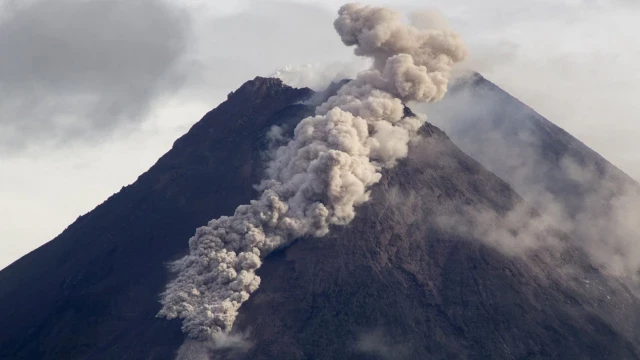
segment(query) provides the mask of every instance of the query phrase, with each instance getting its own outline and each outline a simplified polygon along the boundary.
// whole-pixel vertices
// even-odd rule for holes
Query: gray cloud
[[[179,63],[188,39],[188,18],[182,9],[165,0],[94,0],[86,1],[64,0],[41,0],[19,5],[14,2],[5,2],[5,10],[0,19],[0,153],[6,153],[32,147],[84,139],[94,139],[109,133],[120,126],[139,122],[154,101],[163,94],[176,89],[180,79]]]

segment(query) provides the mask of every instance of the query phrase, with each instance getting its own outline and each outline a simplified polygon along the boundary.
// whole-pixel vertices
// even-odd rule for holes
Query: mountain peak
[[[236,90],[229,93],[227,99],[232,100],[239,97],[244,99],[247,98],[252,98],[259,99],[265,96],[280,93],[282,90],[291,89],[288,85],[284,84],[282,80],[277,78],[265,77],[258,76],[253,79],[245,82]],[[311,92],[309,88],[302,89]]]

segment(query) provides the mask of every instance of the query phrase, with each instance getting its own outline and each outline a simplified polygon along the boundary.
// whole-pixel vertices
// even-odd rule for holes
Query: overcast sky
[[[57,235],[80,215],[86,213],[148,169],[195,121],[225,98],[226,94],[257,75],[266,76],[285,66],[313,64],[319,68],[341,69],[361,66],[339,40],[331,25],[340,1],[233,1],[191,0],[0,0],[0,269]],[[640,31],[640,10],[635,1],[573,0],[437,0],[429,1],[369,1],[407,11],[427,7],[442,12],[468,43],[471,53],[469,65],[596,150],[636,179],[640,179],[640,154],[635,145],[640,135],[640,124],[636,119],[640,104],[635,98],[640,92],[640,43],[636,38]]]

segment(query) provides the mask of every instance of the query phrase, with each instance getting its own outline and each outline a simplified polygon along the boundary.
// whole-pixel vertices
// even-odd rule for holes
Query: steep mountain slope
[[[217,351],[221,357],[264,359],[564,358],[627,359],[640,358],[639,303],[618,280],[599,271],[564,232],[544,228],[534,235],[554,239],[562,246],[509,256],[473,229],[475,220],[460,215],[467,206],[482,210],[496,220],[526,205],[510,186],[458,149],[442,131],[427,123],[422,131],[425,138],[413,144],[410,156],[385,176],[373,191],[373,200],[360,208],[356,218],[348,227],[336,228],[325,239],[302,239],[268,257],[259,272],[263,281],[259,290],[241,308],[235,331],[248,334],[249,348]],[[60,236],[0,272],[0,359],[172,359],[184,339],[178,322],[156,318],[159,295],[169,278],[164,264],[187,251],[187,239],[209,219],[227,214],[256,196],[252,185],[260,179],[264,165],[265,134],[273,124],[286,124],[289,129],[314,109],[299,102],[312,96],[309,89],[291,89],[275,79],[255,78],[230,95],[227,101],[206,115],[144,175],[67,228]],[[537,218],[535,211],[528,211],[524,222]],[[443,219],[454,219],[460,226],[449,227]]]
[[[52,241],[24,257],[0,272],[0,346],[0,359],[81,359],[88,358],[135,359],[169,359],[183,340],[179,323],[154,318],[160,308],[158,300],[168,278],[165,264],[187,250],[187,241],[196,228],[212,218],[232,212],[238,204],[247,202],[256,195],[251,186],[259,180],[262,168],[261,151],[264,147],[264,133],[272,123],[293,118],[298,121],[308,109],[293,104],[310,96],[311,90],[286,88],[279,80],[258,78],[245,84],[229,96],[228,100],[209,113],[186,134],[175,142],[173,148],[133,184],[124,188],[88,214],[81,217]]]
[[[443,101],[429,106],[419,105],[416,110],[430,114],[430,121],[444,129],[458,146],[500,177],[510,183],[516,191],[541,210],[550,211],[565,224],[567,231],[582,241],[594,258],[612,271],[625,274],[634,274],[640,267],[640,226],[637,220],[640,216],[640,185],[593,150],[477,73],[469,77],[463,78],[453,85]]]

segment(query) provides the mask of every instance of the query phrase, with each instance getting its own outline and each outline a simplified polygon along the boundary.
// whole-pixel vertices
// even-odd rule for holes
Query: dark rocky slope
[[[261,271],[262,287],[242,308],[235,330],[249,333],[253,346],[244,353],[233,352],[233,357],[256,359],[350,359],[559,358],[626,359],[639,358],[638,303],[622,284],[591,266],[586,256],[562,232],[547,233],[566,245],[559,251],[536,251],[524,257],[509,257],[467,232],[443,227],[434,219],[458,215],[460,206],[478,206],[498,216],[506,213],[523,202],[510,186],[459,150],[440,130],[428,124],[423,129],[425,139],[414,145],[410,158],[385,174],[383,180],[374,190],[372,203],[362,206],[356,219],[349,227],[337,228],[324,239],[303,239],[267,258]],[[183,340],[179,322],[154,318],[159,308],[158,297],[168,278],[164,264],[184,253],[195,228],[255,197],[252,185],[261,177],[265,133],[273,123],[294,123],[313,110],[297,102],[312,95],[309,89],[292,89],[273,79],[255,78],[230,95],[228,100],[203,118],[146,173],[66,229],[59,237],[0,271],[0,359],[172,359]]]

